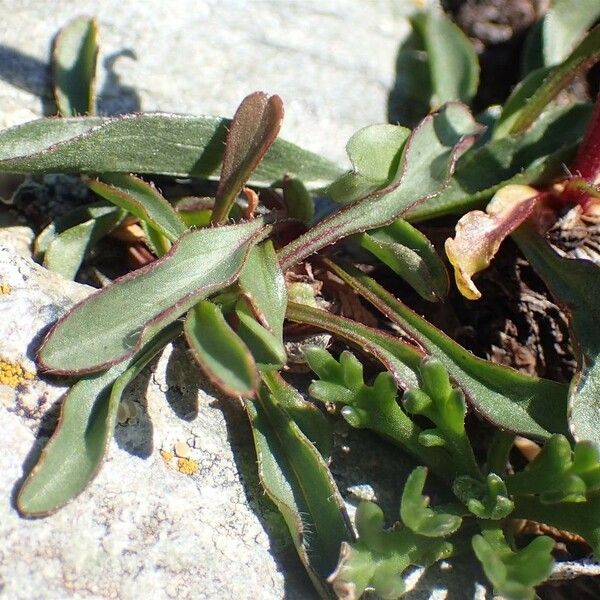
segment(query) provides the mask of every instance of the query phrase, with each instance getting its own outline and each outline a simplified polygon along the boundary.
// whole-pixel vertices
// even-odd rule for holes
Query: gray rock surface
[[[76,15],[97,15],[100,28],[100,53],[99,107],[102,112],[160,111],[231,116],[244,95],[259,89],[282,95],[286,108],[282,137],[341,162],[346,160],[344,144],[358,128],[386,120],[387,95],[393,83],[395,55],[408,26],[404,17],[415,6],[411,0],[328,0],[192,0],[135,2],[79,0],[0,0],[0,128],[32,119],[44,110],[52,110],[47,67],[50,43],[59,28]]]
[[[0,296],[0,372],[7,362],[19,365],[34,376],[15,387],[0,384],[0,572],[0,597],[13,600],[81,598],[157,599],[310,598],[312,593],[301,568],[296,563],[279,516],[265,500],[252,475],[254,460],[251,442],[240,407],[209,395],[181,346],[169,347],[136,381],[126,393],[123,413],[107,460],[94,484],[66,508],[43,520],[22,520],[10,502],[16,486],[52,430],[57,414],[57,402],[65,388],[37,377],[31,351],[47,325],[91,289],[66,281],[35,264],[25,254],[14,251],[32,235],[24,226],[0,230],[0,282],[11,287]],[[280,565],[287,560],[285,577]]]

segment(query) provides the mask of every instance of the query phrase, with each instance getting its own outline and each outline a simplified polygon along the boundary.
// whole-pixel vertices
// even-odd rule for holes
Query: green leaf
[[[358,240],[361,246],[373,254],[408,283],[425,299],[431,301],[438,301],[447,295],[449,287],[449,277],[443,262],[426,236],[404,220],[400,219],[387,226],[367,233],[358,234]]]
[[[411,387],[417,387],[419,382],[419,367],[423,354],[412,345],[379,330],[371,328],[351,320],[311,306],[289,302],[287,307],[286,316],[289,320],[310,325],[329,332],[340,337],[354,346],[363,353],[373,357],[380,362],[392,375],[397,385],[404,389]]]
[[[539,116],[550,102],[581,73],[588,69],[600,59],[600,25],[591,31],[562,63],[551,70],[543,81],[537,87],[518,112],[508,132],[511,135],[517,135],[527,130]]]
[[[544,66],[552,66],[561,62],[568,56],[588,30],[600,17],[600,4],[595,0],[554,0],[551,6],[547,11],[541,21],[536,24],[529,33],[524,52],[523,72],[527,73]]]
[[[57,510],[81,493],[98,472],[107,452],[115,425],[119,403],[125,388],[163,347],[179,335],[181,328],[178,324],[172,324],[150,341],[141,352],[127,362],[122,362],[105,372],[79,380],[69,391],[63,401],[59,423],[55,432],[43,450],[38,461],[18,493],[17,506],[21,513],[30,516],[45,516]]]
[[[401,402],[409,413],[425,416],[437,427],[433,429],[427,429],[419,435],[419,442],[425,446],[443,446],[452,455],[452,462],[459,474],[468,474],[477,479],[481,476],[470,442],[466,434],[464,422],[466,413],[466,407],[464,393],[458,388],[454,388],[451,384],[447,370],[442,361],[435,357],[428,357],[423,360],[420,367],[421,385],[420,389],[410,389],[405,392]]]
[[[52,67],[54,83],[54,93],[59,114],[66,117],[95,113],[95,89],[96,67],[98,52],[97,36],[98,28],[96,20],[85,17],[78,17],[69,22],[58,34],[55,41],[52,56]]]
[[[97,292],[78,304],[56,323],[44,341],[38,354],[39,364],[46,370],[61,374],[85,373],[103,370],[133,355],[154,332],[181,316],[198,301],[232,283],[238,277],[250,249],[265,233],[265,227],[259,219],[248,223],[189,232],[182,236],[167,255],[148,265],[119,279],[111,285]]]
[[[300,179],[285,177],[282,186],[283,196],[283,200],[286,207],[288,216],[293,219],[296,219],[309,226],[313,219],[314,215],[314,203],[308,191]]]
[[[352,427],[370,429],[404,448],[413,455],[429,464],[436,473],[447,478],[454,470],[448,456],[438,449],[430,449],[422,446],[419,441],[421,430],[403,411],[397,401],[397,389],[391,374],[387,372],[378,374],[372,386],[364,383],[361,363],[350,352],[342,352],[338,363],[325,349],[310,347],[305,350],[306,361],[320,379],[311,383],[308,393],[314,398],[325,403],[339,403],[344,405],[340,413]]]
[[[252,308],[255,315],[262,325],[268,329],[276,338],[279,342],[283,343],[283,324],[287,302],[287,290],[283,274],[280,268],[272,242],[269,240],[254,247],[250,252],[246,263],[240,275],[239,286]]]
[[[401,152],[410,134],[410,130],[404,127],[388,124],[376,124],[361,129],[352,135],[346,146],[346,151],[353,167],[351,171],[343,175],[327,188],[327,193],[334,201],[345,204],[378,190],[392,180],[398,168]]]
[[[520,82],[516,86],[504,104],[500,116],[493,129],[493,139],[498,139],[508,136],[514,124],[531,97],[543,83],[552,71],[552,67],[542,67],[530,73]]]
[[[552,433],[566,433],[566,386],[547,380],[527,376],[505,367],[477,358],[395,298],[370,278],[354,268],[348,266],[345,270],[327,259],[327,264],[332,271],[415,340],[423,349],[441,362],[455,382],[461,387],[470,402],[480,414],[498,426],[508,430],[536,437],[547,438]]]
[[[189,311],[185,319],[184,332],[190,349],[194,358],[210,381],[219,389],[230,396],[252,397],[257,389],[259,376],[255,361],[248,348],[228,324],[219,307],[207,300],[202,300]]]
[[[98,241],[117,227],[126,216],[126,212],[114,207],[98,206],[88,208],[84,211],[77,211],[81,216],[84,212],[93,217],[67,229],[56,235],[52,235],[57,231],[48,230],[37,247],[38,252],[46,244],[43,263],[46,268],[59,274],[68,279],[74,279],[84,259]]]
[[[93,191],[108,201],[128,211],[172,242],[176,241],[186,230],[186,226],[174,209],[153,185],[131,175],[114,173],[102,175],[101,180],[91,180],[88,185]]]
[[[600,443],[600,305],[598,301],[600,294],[600,268],[590,261],[560,257],[530,226],[523,226],[514,233],[513,237],[533,268],[543,280],[557,303],[565,308],[570,316],[570,326],[574,339],[574,344],[578,357],[578,369],[569,389],[569,425],[572,433],[576,440],[588,440],[596,443]]]
[[[459,27],[452,22],[443,12],[431,10],[414,16],[411,20],[412,25],[421,34],[427,54],[433,96],[431,108],[435,108],[447,102],[458,100],[468,103],[472,100],[476,93],[479,79],[479,65],[477,55],[472,44]]]
[[[570,158],[586,129],[591,113],[591,107],[587,105],[576,105],[567,107],[551,108],[538,119],[528,131],[518,136],[491,140],[483,146],[471,149],[459,159],[453,176],[441,193],[411,208],[404,217],[411,222],[423,220],[454,213],[462,214],[467,211],[484,205],[498,189],[509,183],[528,183],[549,182],[558,174],[563,173],[563,164]]]
[[[58,216],[41,231],[36,238],[34,244],[34,254],[37,259],[42,260],[44,254],[50,245],[60,234],[73,227],[84,222],[101,216],[109,212],[119,211],[117,207],[110,206],[103,202],[99,202],[76,207],[62,215]]]
[[[551,438],[532,462],[527,465],[523,471],[507,476],[506,483],[511,493],[520,495],[529,494],[538,495],[543,504],[553,504],[569,502],[585,502],[588,495],[600,490],[600,450],[596,445],[590,442],[577,442],[573,451],[567,439],[563,436],[557,435]]]
[[[429,499],[422,494],[428,470],[424,467],[416,467],[406,481],[402,496],[400,515],[404,524],[416,533],[430,538],[445,537],[457,531],[462,523],[462,517],[429,508]]]
[[[221,174],[211,221],[216,224],[226,222],[230,209],[242,188],[277,136],[281,127],[284,112],[282,99],[277,95],[269,96],[263,92],[256,92],[243,99],[229,126],[225,146]]]
[[[465,107],[459,104],[447,104],[439,112],[426,117],[412,133],[405,145],[399,168],[392,181],[386,188],[364,196],[327,217],[279,251],[279,261],[284,271],[317,251],[350,235],[385,225],[399,218],[412,206],[425,199],[437,196],[452,174],[453,166],[458,154],[466,149],[479,127]]]
[[[316,587],[325,598],[329,595],[323,580],[334,569],[341,543],[353,537],[347,524],[343,502],[326,464],[318,451],[310,442],[293,419],[278,401],[278,394],[272,394],[263,386],[256,400],[247,400],[245,405],[251,422],[258,462],[259,476],[264,489],[278,508],[285,520],[299,555]]]
[[[243,299],[240,299],[235,306],[235,315],[238,321],[236,332],[249,349],[258,365],[262,367],[269,367],[280,368],[287,362],[287,355],[281,338],[276,336],[257,321],[251,310]]]
[[[307,401],[294,387],[287,383],[276,370],[264,370],[261,375],[264,383],[270,392],[276,399],[278,403],[296,423],[302,432],[318,450],[325,460],[329,459],[333,444],[331,428],[326,416],[311,402]]]
[[[366,589],[373,590],[380,597],[386,600],[395,600],[403,594],[406,586],[402,575],[410,565],[428,566],[451,555],[453,551],[453,544],[443,539],[420,536],[407,527],[398,527],[388,531],[384,530],[384,513],[374,502],[361,502],[357,509],[355,519],[359,537],[358,542],[351,544],[343,543],[338,565],[329,579],[338,597],[345,600],[358,600]]]
[[[472,542],[474,552],[481,563],[487,577],[493,585],[496,592],[509,600],[533,600],[537,597],[534,587],[546,580],[552,570],[553,562],[551,552],[555,542],[547,536],[542,536],[535,539],[522,549],[515,552],[508,545],[501,530],[489,528],[480,535],[474,536]]]
[[[35,120],[0,132],[0,172],[29,173],[105,173],[109,172],[159,174],[186,177],[218,178],[229,120],[216,117],[197,117],[160,113],[126,115],[115,117],[95,117]],[[276,140],[250,180],[249,184],[266,187],[283,179],[284,174],[301,179],[308,189],[322,188],[341,174],[341,169],[330,161],[283,140]]]
[[[469,511],[479,518],[497,520],[505,518],[514,510],[514,504],[508,494],[507,488],[502,478],[493,473],[489,473],[483,483],[480,479],[475,479],[466,475],[458,477],[453,484],[453,492],[467,507]]]
[[[395,69],[395,79],[394,86],[388,97],[388,121],[413,129],[431,110],[431,99],[433,94],[428,57],[424,46],[424,42],[418,31],[414,28],[401,44],[397,54]]]

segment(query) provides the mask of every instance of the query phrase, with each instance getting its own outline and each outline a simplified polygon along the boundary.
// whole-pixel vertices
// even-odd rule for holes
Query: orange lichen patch
[[[24,383],[28,380],[32,380],[34,378],[34,374],[24,369],[20,364],[5,360],[0,359],[0,384],[15,388]]]
[[[171,452],[164,450],[161,449],[160,452],[161,456],[166,463],[170,462],[173,458],[175,456]]]
[[[192,475],[198,472],[199,468],[199,464],[194,460],[187,458],[179,458],[177,462],[177,468],[180,473],[187,475]]]
[[[0,283],[0,295],[7,295],[11,293],[12,289],[10,285],[6,283]]]

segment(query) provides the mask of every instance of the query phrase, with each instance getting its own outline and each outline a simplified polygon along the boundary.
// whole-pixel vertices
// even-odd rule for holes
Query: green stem
[[[437,448],[429,448],[419,443],[418,437],[422,430],[406,415],[398,405],[395,405],[385,412],[378,410],[369,411],[369,428],[390,440],[394,443],[404,448],[410,453],[421,460],[436,474],[447,480],[453,479],[456,474],[456,468],[448,456]]]
[[[496,430],[488,451],[487,470],[488,473],[494,473],[502,477],[505,471],[509,453],[514,443],[515,435],[512,433],[500,430]]]

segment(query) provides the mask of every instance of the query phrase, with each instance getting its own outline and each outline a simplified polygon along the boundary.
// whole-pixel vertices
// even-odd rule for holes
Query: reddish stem
[[[572,166],[572,171],[576,176],[578,175],[585,179],[590,183],[596,183],[596,179],[600,172],[600,94],[597,99],[593,113],[585,135],[579,147],[576,157]]]
[[[584,179],[588,183],[593,185],[597,183],[600,178],[600,94],[597,98],[593,113],[584,137],[578,149],[577,154],[571,166],[571,170],[574,178]],[[564,202],[574,202],[580,204],[585,212],[587,207],[590,205],[591,197],[583,190],[579,189],[574,185],[570,187],[567,179],[565,189],[559,194],[559,199]]]

